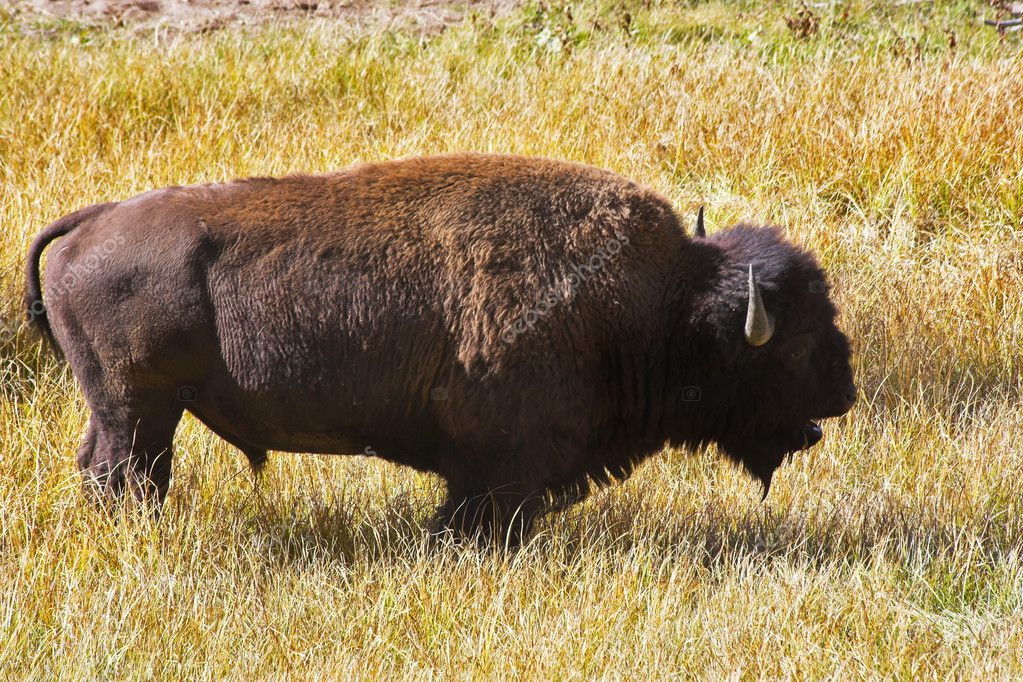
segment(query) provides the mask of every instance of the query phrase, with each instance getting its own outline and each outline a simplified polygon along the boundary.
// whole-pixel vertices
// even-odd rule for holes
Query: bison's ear
[[[752,346],[762,346],[770,340],[774,332],[774,321],[764,306],[758,284],[756,282],[752,264],[750,264],[748,278],[748,305],[744,331],[747,342]]]
[[[694,236],[698,238],[706,238],[706,233],[704,223],[704,208],[702,205],[698,211],[696,222],[696,226],[694,232]]]

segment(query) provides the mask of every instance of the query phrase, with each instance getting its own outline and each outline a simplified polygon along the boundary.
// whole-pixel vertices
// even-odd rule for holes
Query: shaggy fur
[[[35,240],[29,255],[28,313],[61,346],[84,392],[92,414],[77,460],[92,489],[115,499],[125,492],[162,501],[170,481],[173,432],[186,409],[260,466],[269,450],[375,455],[444,477],[450,493],[440,518],[462,533],[499,532],[516,541],[550,496],[571,502],[596,484],[623,477],[667,442],[691,447],[713,441],[767,486],[785,454],[804,446],[807,420],[843,414],[853,401],[848,343],[835,324],[822,273],[810,255],[785,242],[776,230],[740,226],[702,239],[689,239],[664,198],[615,174],[587,166],[540,159],[464,154],[361,165],[338,173],[161,189],[115,204],[90,207],[52,224]],[[753,262],[767,308],[776,320],[775,338],[758,349],[745,344],[746,268]],[[40,307],[39,256],[49,241],[62,236],[47,259],[44,312]]]

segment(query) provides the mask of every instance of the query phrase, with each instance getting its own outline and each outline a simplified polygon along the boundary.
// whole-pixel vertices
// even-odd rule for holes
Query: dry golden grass
[[[894,9],[856,2],[821,10],[816,32],[802,39],[785,24],[795,5],[636,5],[627,12],[583,3],[564,10],[525,8],[495,24],[477,17],[432,39],[398,33],[353,37],[320,23],[169,37],[74,25],[13,23],[0,27],[0,265],[0,354],[0,676],[5,678],[188,677],[638,678],[1017,677],[1023,673],[1023,447],[1023,133],[1023,65],[1018,40],[978,26],[969,4],[915,3]],[[575,159],[618,170],[665,192],[685,216],[705,202],[710,229],[740,219],[775,222],[818,254],[834,279],[864,399],[851,414],[826,426],[826,442],[779,471],[770,499],[762,505],[755,485],[711,453],[664,452],[623,485],[602,492],[583,505],[545,518],[532,542],[518,553],[488,552],[429,539],[423,525],[443,493],[436,480],[373,460],[277,454],[255,487],[240,455],[190,419],[178,431],[175,482],[160,522],[100,515],[82,500],[72,457],[88,414],[71,374],[18,327],[24,250],[41,226],[80,206],[167,185],[336,168],[364,160],[457,149],[504,151]]]

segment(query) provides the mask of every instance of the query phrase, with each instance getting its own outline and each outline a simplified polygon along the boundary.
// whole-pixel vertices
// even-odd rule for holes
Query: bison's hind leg
[[[172,396],[161,396],[142,401],[135,400],[113,406],[104,404],[93,405],[88,429],[78,452],[77,461],[87,493],[99,501],[120,501],[124,498],[152,503],[157,510],[163,504],[170,483],[173,452],[173,435],[182,412]]]

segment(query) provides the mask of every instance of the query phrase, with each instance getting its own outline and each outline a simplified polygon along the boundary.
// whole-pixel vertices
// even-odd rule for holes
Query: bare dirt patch
[[[420,2],[384,2],[369,0],[0,0],[0,10],[17,18],[42,18],[75,20],[92,24],[113,25],[144,29],[162,27],[174,30],[193,31],[215,30],[233,24],[258,24],[309,18],[331,19],[346,23],[358,31],[386,30],[409,30],[426,33],[434,33],[449,25],[460,22],[469,11],[481,11],[491,14],[506,11],[518,4],[518,0],[424,0]]]

